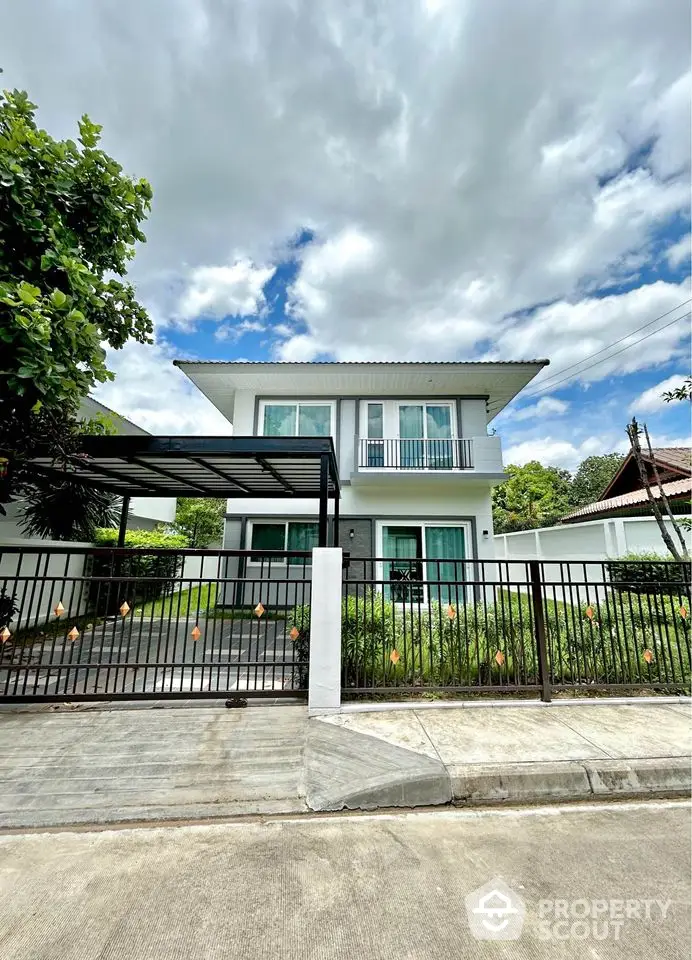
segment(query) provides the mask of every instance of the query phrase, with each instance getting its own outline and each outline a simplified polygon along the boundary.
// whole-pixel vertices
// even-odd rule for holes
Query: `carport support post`
[[[339,546],[339,533],[340,535],[339,526],[340,521],[339,512],[340,507],[339,496],[339,492],[337,491],[334,502],[334,514],[333,527],[332,544],[335,548]]]
[[[323,454],[320,458],[320,493],[319,510],[318,547],[327,547],[328,517],[329,489],[329,457]]]
[[[117,546],[120,548],[124,547],[128,518],[129,514],[130,500],[130,496],[124,496],[122,500],[121,514],[120,519]]]
[[[341,604],[343,553],[340,547],[317,547],[312,550],[312,577],[310,611],[310,638],[308,706],[310,715],[334,713],[339,711],[341,703]]]

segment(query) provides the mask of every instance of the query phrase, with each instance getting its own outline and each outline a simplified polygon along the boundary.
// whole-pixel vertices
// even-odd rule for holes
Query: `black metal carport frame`
[[[195,437],[126,435],[122,436],[86,436],[81,439],[79,452],[67,465],[57,464],[47,450],[31,459],[35,469],[59,482],[71,477],[86,485],[120,495],[123,499],[118,546],[123,546],[131,497],[191,497],[283,499],[312,498],[319,500],[318,546],[328,546],[328,500],[334,499],[333,545],[339,544],[339,508],[340,488],[336,456],[332,438],[258,437]]]

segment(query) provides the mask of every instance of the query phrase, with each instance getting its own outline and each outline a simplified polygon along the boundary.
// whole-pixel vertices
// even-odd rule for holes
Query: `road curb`
[[[591,799],[620,799],[628,797],[687,796],[692,790],[691,758],[679,757],[658,758],[519,763],[515,764],[481,764],[449,766],[453,804],[542,803],[546,801],[569,801]]]

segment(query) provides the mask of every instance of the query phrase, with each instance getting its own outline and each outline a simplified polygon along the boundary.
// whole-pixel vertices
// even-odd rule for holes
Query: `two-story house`
[[[521,362],[363,363],[175,362],[233,425],[234,436],[332,437],[338,461],[341,487],[340,514],[340,545],[354,557],[415,558],[425,560],[493,559],[491,488],[504,479],[500,437],[488,434],[488,423],[535,377],[548,360]],[[317,503],[303,499],[258,500],[249,498],[229,500],[225,527],[224,548],[305,550],[317,545]]]

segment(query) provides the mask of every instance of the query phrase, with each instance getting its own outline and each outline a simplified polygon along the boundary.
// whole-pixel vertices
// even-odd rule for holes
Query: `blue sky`
[[[68,5],[26,0],[9,6],[3,18],[4,85],[25,88],[40,106],[39,120],[54,136],[74,136],[77,118],[84,112],[103,126],[103,145],[131,174],[151,180],[155,204],[129,274],[156,325],[155,345],[131,345],[108,356],[117,379],[98,390],[98,398],[155,433],[225,432],[227,423],[172,365],[173,358],[277,360],[443,360],[551,358],[551,367],[493,424],[502,435],[507,463],[534,459],[574,469],[585,456],[624,448],[624,424],[633,413],[646,421],[658,445],[689,442],[689,407],[661,403],[660,393],[690,371],[690,327],[682,305],[690,296],[690,12],[688,0],[622,0],[549,3],[545,0],[360,0],[348,5],[339,0],[170,0],[164,13],[157,0],[122,0],[116,5],[74,0]],[[565,384],[555,374],[577,363]]]

